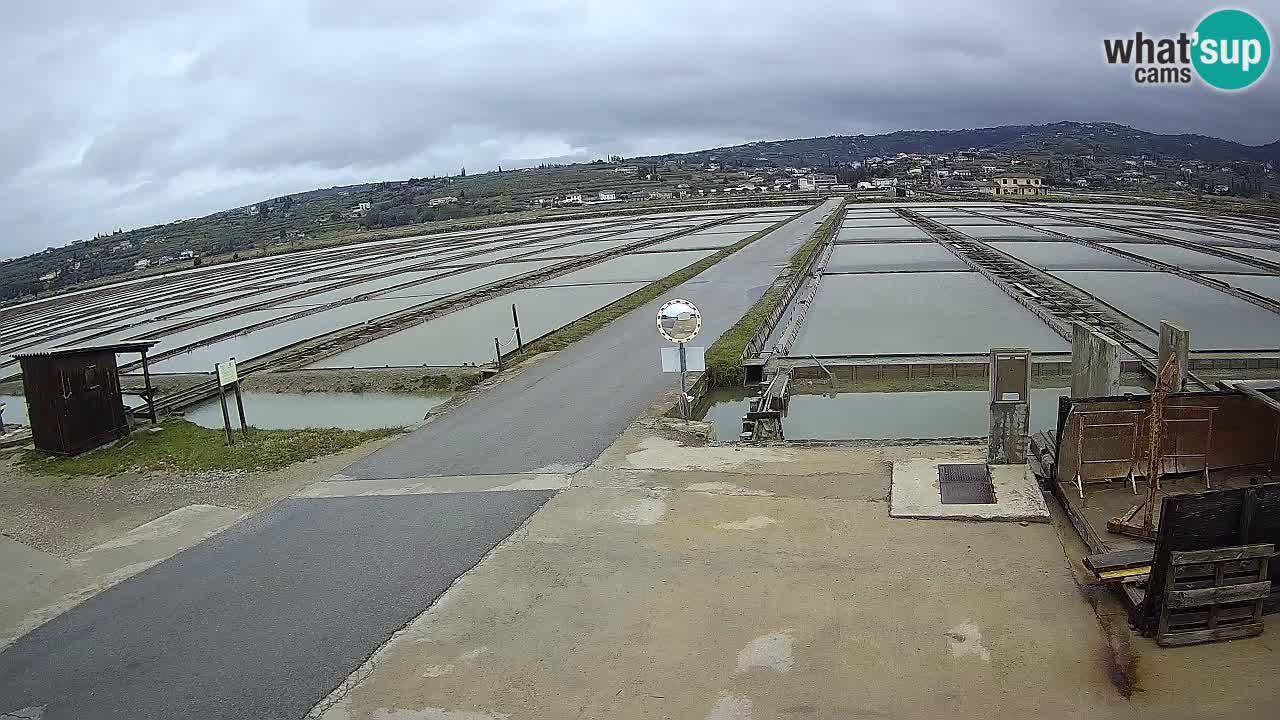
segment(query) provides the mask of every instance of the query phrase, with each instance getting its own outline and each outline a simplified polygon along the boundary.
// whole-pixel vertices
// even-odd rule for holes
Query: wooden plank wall
[[[1210,469],[1274,463],[1277,457],[1277,439],[1280,432],[1280,415],[1254,400],[1236,392],[1197,392],[1170,394],[1169,405],[1191,405],[1215,408],[1212,445],[1209,461]],[[1076,443],[1078,422],[1068,414],[1072,411],[1103,411],[1146,410],[1151,402],[1149,396],[1073,399],[1060,399],[1055,477],[1059,482],[1072,482],[1077,470]],[[1204,447],[1204,425],[1199,423],[1178,423],[1169,426],[1164,445],[1168,452],[1197,452]],[[1129,434],[1117,433],[1116,437],[1099,439],[1103,431],[1093,430],[1086,436],[1085,453],[1087,458],[1109,458],[1127,456],[1131,443]],[[1122,463],[1083,465],[1081,470],[1084,480],[1124,477],[1128,468]],[[1165,472],[1184,472],[1198,470],[1203,464],[1197,460],[1184,460],[1177,467],[1171,459],[1166,465]],[[1139,434],[1138,448],[1146,448],[1146,432]],[[1117,413],[1112,418],[1122,421],[1136,416]],[[1139,472],[1146,472],[1140,465]]]

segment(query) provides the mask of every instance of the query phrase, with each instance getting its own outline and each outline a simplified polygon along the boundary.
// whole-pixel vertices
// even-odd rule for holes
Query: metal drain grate
[[[937,469],[942,504],[992,504],[996,501],[988,467],[984,464],[940,464]]]

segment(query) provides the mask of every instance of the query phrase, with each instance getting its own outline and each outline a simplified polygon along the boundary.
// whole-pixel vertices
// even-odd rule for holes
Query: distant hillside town
[[[144,275],[254,255],[353,241],[385,230],[401,234],[416,228],[427,230],[446,222],[562,209],[661,204],[690,199],[777,193],[880,193],[895,195],[923,191],[1032,196],[1061,191],[1185,193],[1189,196],[1233,196],[1271,202],[1280,196],[1280,141],[1256,147],[1205,136],[1154,134],[1114,123],[1066,123],[944,131],[904,131],[874,136],[846,136],[758,142],[694,152],[637,158],[614,156],[585,163],[467,173],[338,187],[291,194],[197,218],[131,230],[117,229],[0,264],[0,301],[43,294],[126,273]]]

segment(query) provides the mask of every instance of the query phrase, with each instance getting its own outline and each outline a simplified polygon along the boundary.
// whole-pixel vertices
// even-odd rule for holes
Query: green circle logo
[[[1270,38],[1263,24],[1251,14],[1237,9],[1223,9],[1209,14],[1197,25],[1192,61],[1202,80],[1213,87],[1223,90],[1237,90],[1247,87],[1259,79],[1265,71],[1270,57]]]

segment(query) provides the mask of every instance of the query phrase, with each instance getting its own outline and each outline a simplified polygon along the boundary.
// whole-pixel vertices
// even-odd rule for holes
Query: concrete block
[[[1049,513],[1043,496],[1033,475],[1026,464],[988,465],[991,473],[996,502],[989,504],[944,505],[941,500],[937,469],[940,461],[934,459],[912,458],[893,461],[890,503],[890,516],[898,518],[1049,522]]]
[[[990,403],[990,430],[988,438],[988,462],[995,464],[1017,464],[1026,462],[1029,439],[1029,402],[1019,403]]]
[[[1096,397],[1110,397],[1118,394],[1121,368],[1119,344],[1108,337],[1076,322],[1073,328],[1071,398]]]
[[[1180,391],[1184,388],[1188,368],[1189,348],[1189,331],[1177,324],[1163,319],[1160,324],[1158,367],[1163,369],[1169,357],[1174,357],[1179,369],[1174,387],[1174,391]]]

